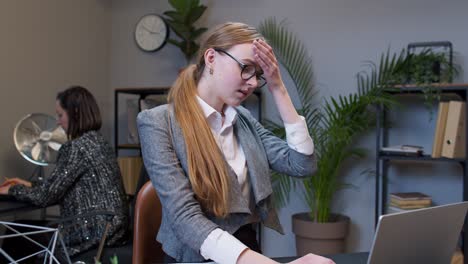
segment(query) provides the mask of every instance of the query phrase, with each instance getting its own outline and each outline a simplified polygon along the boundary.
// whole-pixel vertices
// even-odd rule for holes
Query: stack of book
[[[402,193],[390,193],[390,203],[388,209],[388,213],[405,211],[410,210],[423,208],[430,207],[432,203],[431,197],[425,194],[418,192],[406,192]]]
[[[423,148],[422,146],[408,145],[395,145],[397,146],[382,147],[381,149],[381,153],[385,155],[400,155],[415,156],[419,156],[423,154]]]

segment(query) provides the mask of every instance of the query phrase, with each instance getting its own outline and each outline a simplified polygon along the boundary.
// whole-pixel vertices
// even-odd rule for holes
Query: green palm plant
[[[340,170],[343,163],[351,157],[363,157],[366,150],[352,145],[357,136],[369,130],[375,123],[376,112],[372,110],[374,106],[379,105],[389,107],[396,103],[388,92],[394,80],[393,75],[405,62],[405,52],[391,55],[389,50],[381,56],[378,68],[374,63],[368,62],[370,71],[364,71],[358,74],[357,79],[358,92],[344,96],[340,95],[336,99],[332,97],[323,100],[322,104],[314,103],[314,97],[317,92],[314,85],[312,64],[305,47],[295,35],[287,29],[284,21],[279,23],[273,18],[268,18],[259,26],[259,30],[273,48],[278,59],[285,68],[295,85],[302,105],[297,111],[305,117],[311,137],[314,141],[317,160],[317,172],[304,180],[298,180],[276,173],[272,173],[276,205],[281,207],[287,203],[290,191],[300,183],[304,185],[304,197],[310,209],[310,218],[316,222],[326,222],[331,221],[331,205],[335,192],[346,185],[340,180]],[[264,125],[278,135],[284,137],[284,129],[272,121],[266,120]]]
[[[169,43],[176,46],[184,53],[187,63],[189,63],[194,54],[198,51],[199,45],[194,41],[199,37],[208,29],[204,27],[197,28],[194,24],[203,14],[207,7],[202,4],[201,5],[199,0],[170,0],[167,2],[175,9],[164,12],[165,18],[170,27],[179,38],[179,40],[172,38],[167,39]]]

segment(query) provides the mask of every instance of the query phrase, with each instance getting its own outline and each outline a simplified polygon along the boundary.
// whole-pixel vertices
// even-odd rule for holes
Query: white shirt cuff
[[[295,150],[300,153],[307,155],[311,155],[314,151],[314,144],[312,138],[310,137],[306,122],[304,117],[300,115],[300,121],[290,124],[284,123],[286,134],[286,139],[289,147]]]
[[[222,264],[236,264],[238,258],[243,251],[248,247],[241,242],[231,234],[218,228],[210,233],[204,241],[201,246],[200,250],[200,254],[206,259],[210,259],[217,263]]]

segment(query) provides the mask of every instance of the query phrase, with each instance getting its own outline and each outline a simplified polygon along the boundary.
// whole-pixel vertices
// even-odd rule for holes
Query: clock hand
[[[160,32],[153,31],[148,28],[143,24],[142,23],[142,27],[150,33],[153,34],[160,34]]]

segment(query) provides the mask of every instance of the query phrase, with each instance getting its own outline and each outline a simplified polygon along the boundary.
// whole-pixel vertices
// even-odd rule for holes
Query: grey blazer
[[[249,202],[242,195],[235,173],[231,169],[230,215],[224,219],[218,218],[203,210],[195,198],[187,175],[188,167],[184,138],[180,127],[175,118],[174,113],[169,105],[163,105],[152,109],[143,111],[138,116],[137,121],[144,164],[161,201],[163,209],[161,226],[157,235],[157,239],[163,246],[163,250],[178,261],[185,262],[199,262],[204,260],[199,251],[202,244],[208,235],[218,227],[232,234],[240,227],[247,223],[252,213],[249,207]],[[316,168],[316,160],[314,155],[305,155],[292,150],[285,141],[277,137],[267,130],[243,107],[237,107],[237,117],[234,124],[234,132],[238,141],[241,145],[245,154],[248,170],[248,175],[251,185],[252,195],[255,201],[255,210],[264,225],[283,234],[283,230],[271,202],[272,189],[270,175],[270,169],[293,176],[304,176],[312,174]]]

